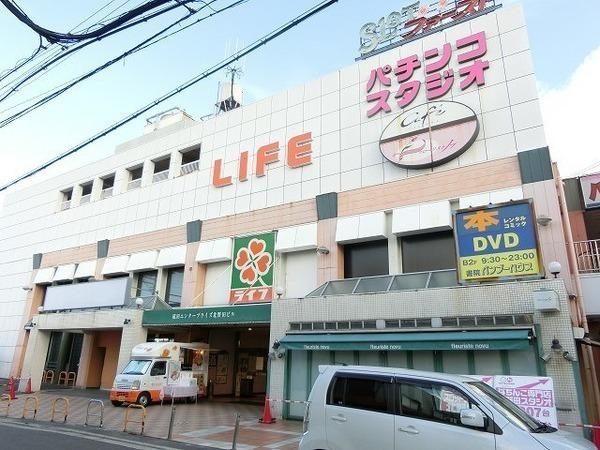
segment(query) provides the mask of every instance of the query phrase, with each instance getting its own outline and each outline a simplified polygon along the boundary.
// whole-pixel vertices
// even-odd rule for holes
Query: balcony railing
[[[87,195],[82,195],[80,199],[80,205],[88,203],[90,203],[91,199],[91,194],[85,194]]]
[[[113,187],[109,187],[111,188],[106,188],[102,190],[101,195],[101,199],[105,199],[111,197],[113,194]]]
[[[71,205],[71,201],[70,200],[66,200],[62,202],[60,207],[61,211],[63,211],[69,209],[70,209]]]
[[[133,180],[129,181],[128,185],[127,186],[127,190],[130,190],[138,188],[141,186],[141,182],[142,182],[141,178],[140,178]]]
[[[198,160],[182,165],[181,168],[180,175],[185,175],[193,172],[198,170],[199,168],[199,160]]]
[[[579,273],[596,273],[600,272],[600,240],[589,240],[585,241],[581,241],[573,243],[576,255],[578,269]]]
[[[152,178],[153,183],[159,182],[168,179],[169,170],[163,170],[165,171],[158,172],[153,174],[153,180]]]

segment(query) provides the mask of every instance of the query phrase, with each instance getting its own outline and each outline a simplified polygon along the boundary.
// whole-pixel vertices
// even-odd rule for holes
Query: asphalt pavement
[[[0,450],[46,450],[50,448],[65,450],[121,450],[126,449],[149,450],[215,450],[210,448],[135,435],[93,428],[75,427],[47,422],[43,423],[33,423],[28,421],[15,419],[0,419]]]

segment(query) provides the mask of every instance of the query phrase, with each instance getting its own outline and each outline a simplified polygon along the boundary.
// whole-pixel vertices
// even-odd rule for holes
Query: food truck
[[[168,390],[172,391],[177,387],[179,391],[188,393],[191,399],[207,395],[209,348],[208,344],[200,343],[156,342],[149,342],[136,345],[132,350],[130,361],[115,378],[110,394],[110,400],[114,406],[119,406],[125,403],[136,403],[146,407],[152,402],[160,401],[164,392]]]

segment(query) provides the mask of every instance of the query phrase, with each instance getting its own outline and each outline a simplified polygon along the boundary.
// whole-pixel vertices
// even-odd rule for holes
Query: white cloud
[[[562,177],[578,175],[585,171],[600,170],[600,147],[598,135],[600,131],[599,111],[600,105],[600,90],[598,90],[598,74],[600,74],[600,46],[589,54],[575,71],[567,83],[561,87],[547,90],[542,88],[541,97],[541,106],[545,124],[545,130],[553,159],[557,161]]]

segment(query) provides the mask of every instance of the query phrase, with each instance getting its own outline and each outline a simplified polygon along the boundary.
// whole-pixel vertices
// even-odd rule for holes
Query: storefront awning
[[[271,303],[262,303],[260,304],[234,305],[207,307],[185,308],[180,308],[165,310],[144,311],[142,322],[143,326],[174,325],[213,325],[236,324],[266,324],[270,323],[271,317]]]
[[[474,350],[478,351],[499,350],[514,350],[527,349],[529,345],[529,330],[525,329],[518,330],[478,331],[461,332],[457,331],[445,332],[359,333],[311,334],[288,334],[280,342],[282,347],[292,350],[346,350],[377,351],[434,350],[461,351]]]

